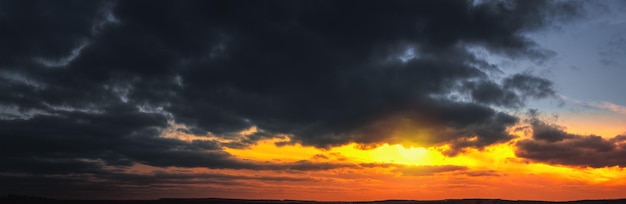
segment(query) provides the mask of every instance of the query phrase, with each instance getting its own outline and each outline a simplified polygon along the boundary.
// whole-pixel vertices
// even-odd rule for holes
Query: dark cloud
[[[525,102],[528,98],[537,99],[551,97],[556,98],[556,93],[552,81],[528,74],[515,74],[515,75],[505,78],[501,85],[489,80],[474,82],[466,82],[463,87],[470,92],[471,96],[477,103],[488,104],[511,108],[518,108],[523,107]]]
[[[450,144],[448,155],[454,155],[466,148],[481,148],[512,139],[505,129],[518,122],[517,117],[498,111],[490,106],[521,107],[526,99],[549,97],[554,95],[551,81],[527,74],[517,74],[498,81],[489,77],[499,69],[471,53],[470,47],[483,47],[491,53],[511,58],[545,59],[552,55],[525,37],[525,33],[549,26],[554,22],[573,17],[577,11],[575,3],[537,0],[472,2],[451,0],[378,2],[374,1],[91,1],[64,1],[59,2],[35,1],[0,1],[0,113],[0,161],[16,162],[17,167],[3,167],[3,172],[16,172],[28,166],[38,167],[56,163],[92,171],[95,160],[105,165],[122,167],[137,163],[156,166],[201,167],[222,169],[317,170],[358,167],[354,165],[302,161],[289,164],[266,164],[237,159],[223,151],[221,147],[244,148],[260,140],[277,137],[288,137],[292,143],[324,148],[355,142],[365,147],[373,147],[381,143],[410,143],[423,146]],[[230,140],[226,142],[203,140],[188,142],[160,136],[174,124],[185,126],[177,131],[200,136],[211,136]],[[256,126],[259,131],[243,136],[237,133]],[[467,95],[468,101],[454,97],[455,92]],[[65,172],[66,168],[52,171]]]
[[[467,171],[458,173],[461,175],[466,175],[472,177],[496,177],[505,175],[507,175],[500,172],[493,170],[475,170],[471,171]]]
[[[540,98],[551,97],[555,97],[556,93],[553,87],[553,83],[546,79],[526,74],[516,74],[511,77],[505,79],[502,86],[506,89],[510,89],[518,93],[516,94],[523,97],[531,97],[536,99]]]
[[[404,175],[409,176],[431,176],[438,173],[451,172],[453,172],[467,170],[467,167],[461,166],[449,165],[446,165],[442,166],[414,166],[401,168],[396,170],[396,171],[400,172]]]
[[[465,166],[451,165],[407,165],[388,163],[361,163],[359,167],[366,168],[391,168],[393,172],[400,173],[405,176],[435,176],[439,174],[447,173],[455,175],[464,175],[473,177],[488,176],[500,176],[504,174],[494,170],[473,170]]]
[[[102,161],[103,165],[126,166],[139,163],[162,167],[201,167],[221,169],[293,170],[303,171],[316,170],[326,170],[336,168],[359,167],[352,164],[324,163],[315,163],[303,160],[298,162],[283,164],[252,162],[238,159],[221,150],[217,142],[196,140],[188,142],[160,137],[158,129],[165,127],[165,120],[162,115],[133,112],[128,113],[108,112],[107,114],[69,113],[58,117],[52,116],[39,116],[26,120],[2,120],[0,124],[0,134],[14,136],[0,138],[1,143],[7,146],[0,151],[8,165],[0,169],[5,172],[58,171],[83,172],[87,171],[98,170],[100,165],[90,161]],[[47,165],[60,167],[41,169]]]
[[[0,54],[0,66],[5,67],[20,67],[30,64],[34,61],[44,60],[57,61],[70,55],[72,51],[89,38],[93,31],[95,25],[105,18],[102,11],[105,7],[106,2],[100,1],[85,2],[83,1],[63,1],[54,3],[45,1],[2,1],[0,4],[0,27],[3,31],[0,35]]]
[[[10,182],[11,185],[0,185],[0,192],[45,196],[51,198],[63,198],[84,199],[86,195],[90,195],[89,199],[109,199],[113,197],[117,199],[160,198],[164,194],[177,195],[185,195],[184,191],[191,191],[200,184],[203,189],[211,190],[220,186],[245,188],[250,187],[250,182],[279,182],[283,183],[298,182],[320,182],[321,180],[315,178],[303,177],[243,175],[219,173],[207,173],[171,172],[154,171],[147,173],[103,172],[96,174],[49,175],[35,174],[0,174],[0,180]]]
[[[141,172],[131,168],[106,166],[100,161],[77,160],[73,161],[23,161],[10,162],[5,166],[0,167],[0,180],[7,185],[0,185],[0,192],[12,194],[24,194],[45,196],[53,198],[96,199],[122,195],[116,199],[127,198],[158,198],[163,195],[159,192],[175,195],[184,195],[184,191],[194,190],[200,185],[202,189],[223,188],[257,188],[253,182],[278,182],[282,184],[288,183],[315,182],[327,182],[329,178],[322,178],[294,176],[309,171],[319,171],[339,169],[385,168],[402,169],[410,169],[415,170],[416,168],[398,164],[380,163],[367,163],[355,164],[347,163],[313,162],[305,160],[287,163],[249,162],[247,168],[252,170],[277,171],[289,172],[292,176],[265,176],[259,172],[252,175],[245,172],[217,173],[199,173],[193,170],[175,170],[161,169],[148,172]],[[423,170],[429,171],[433,174],[450,170],[446,167],[439,169],[435,167],[427,167]],[[159,196],[155,197],[156,192]]]
[[[0,185],[0,191],[15,194],[23,194],[43,196],[51,198],[63,198],[84,199],[86,195],[91,195],[90,199],[105,199],[115,195],[115,199],[161,198],[164,194],[177,195],[186,195],[184,191],[193,191],[200,186],[205,190],[213,190],[213,188],[227,188],[231,189],[242,188],[258,188],[253,183],[258,182],[268,183],[277,182],[282,184],[306,182],[324,184],[331,178],[302,177],[298,176],[279,176],[253,175],[238,173],[200,173],[192,171],[170,171],[158,170],[147,172],[124,171],[124,169],[111,170],[98,172],[66,173],[56,172],[52,174],[43,174],[39,172],[5,173],[0,173],[0,180],[9,182],[13,185]],[[362,163],[351,167],[364,168],[390,168],[395,172],[410,176],[435,176],[442,173],[464,174],[473,172],[466,167],[450,165],[438,166],[412,166],[384,163]],[[299,165],[307,162],[300,161],[293,164]],[[491,176],[493,175],[473,175],[471,176]]]
[[[6,173],[21,174],[27,173],[34,174],[46,174],[59,175],[75,173],[92,173],[97,174],[107,172],[102,169],[102,165],[96,161],[88,161],[76,159],[58,159],[42,158],[32,157],[27,159],[18,157],[16,158],[7,158],[3,159],[3,165],[0,169],[0,172]]]
[[[310,159],[317,160],[328,160],[329,158],[329,157],[323,154],[316,154]]]
[[[556,125],[547,123],[534,117],[529,120],[532,130],[532,138],[535,140],[540,140],[550,142],[556,142],[561,141],[565,139],[570,139],[576,136],[569,134],[562,130],[562,128]]]
[[[532,135],[532,139],[528,139],[517,142],[516,156],[529,159],[536,161],[554,164],[591,167],[598,168],[598,167],[617,166],[623,167],[626,166],[626,136],[617,136],[613,138],[605,138],[595,135],[582,135],[567,133],[560,127],[546,123],[535,118],[531,119]]]

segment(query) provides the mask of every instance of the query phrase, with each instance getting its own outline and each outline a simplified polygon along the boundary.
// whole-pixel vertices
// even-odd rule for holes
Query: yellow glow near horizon
[[[424,148],[413,148],[415,147],[404,148],[403,146],[399,145],[393,145],[395,146],[397,151],[403,159],[408,159],[406,160],[414,161],[422,158],[427,154],[427,150]]]
[[[557,180],[582,182],[592,184],[598,184],[625,185],[626,183],[622,181],[626,176],[625,172],[620,167],[592,168],[580,168],[529,162],[515,156],[513,143],[499,144],[487,147],[482,150],[471,149],[452,157],[442,154],[440,150],[445,147],[434,148],[408,147],[397,144],[384,144],[372,149],[359,149],[357,144],[350,144],[325,150],[297,145],[275,146],[274,142],[282,140],[274,139],[260,142],[249,149],[224,149],[228,152],[240,158],[258,161],[285,162],[293,162],[303,160],[317,160],[321,162],[377,163],[388,163],[415,166],[428,166],[451,165],[464,166],[476,170],[495,170],[508,175],[536,175]]]
[[[362,162],[381,163],[391,163],[412,165],[423,164],[429,159],[430,154],[426,148],[421,148],[411,147],[407,148],[397,144],[392,145],[384,144],[373,149],[365,150],[357,148],[357,144],[351,144],[331,149],[340,153],[348,158]]]
[[[350,144],[337,147],[327,150],[323,150],[312,147],[305,147],[299,144],[282,146],[276,146],[274,143],[282,140],[274,139],[260,142],[249,149],[235,149],[227,148],[224,150],[238,157],[245,159],[267,161],[286,161],[284,162],[304,160],[313,158],[316,155],[323,155],[330,160],[336,160],[340,161],[347,160],[352,162],[373,163],[389,163],[411,165],[433,165],[434,161],[443,157],[437,150],[418,147],[407,147],[397,144],[392,145],[384,144],[376,148],[367,150],[359,149],[357,144]]]
[[[252,149],[241,149],[225,148],[224,150],[229,153],[238,157],[245,159],[261,161],[277,161],[290,162],[309,159],[317,154],[319,154],[323,151],[312,147],[305,147],[299,144],[292,145],[278,146],[275,145],[276,142],[285,141],[280,139],[273,139],[269,140],[265,140],[261,141],[254,145],[250,147]]]
[[[238,157],[244,159],[263,161],[276,161],[289,162],[312,159],[317,155],[322,155],[330,161],[346,161],[360,163],[388,163],[408,165],[450,165],[477,166],[482,163],[481,161],[491,162],[495,165],[505,161],[509,158],[514,157],[514,153],[510,146],[503,144],[489,147],[482,151],[474,150],[469,150],[463,153],[453,157],[449,157],[441,153],[440,149],[445,149],[447,146],[426,148],[420,147],[408,147],[398,144],[384,144],[372,149],[361,149],[354,143],[332,148],[328,150],[323,150],[312,147],[306,147],[299,144],[281,146],[277,146],[273,143],[283,140],[277,139],[262,141],[248,149],[235,149],[227,148],[224,150]]]
[[[444,144],[437,146],[425,147],[416,142],[397,139],[406,138],[415,133],[411,128],[401,127],[395,134],[408,134],[390,138],[391,143],[378,144],[373,148],[363,148],[363,145],[352,143],[327,149],[320,149],[299,144],[277,146],[276,142],[289,142],[289,136],[263,140],[245,149],[235,149],[223,147],[225,151],[240,159],[257,162],[286,163],[308,160],[314,163],[328,163],[361,164],[361,168],[344,168],[302,172],[294,171],[220,170],[220,173],[247,175],[251,173],[269,175],[281,174],[282,176],[316,178],[324,181],[320,188],[324,189],[329,182],[340,189],[351,189],[355,185],[370,189],[371,194],[386,194],[379,198],[396,197],[405,195],[411,198],[421,192],[421,198],[427,198],[431,195],[439,195],[431,198],[475,196],[506,196],[510,198],[546,198],[560,200],[572,198],[558,195],[576,192],[580,189],[614,192],[618,189],[626,189],[626,171],[619,167],[589,168],[547,164],[516,157],[515,150],[517,140],[530,139],[530,133],[519,131],[509,133],[519,136],[510,142],[492,145],[481,149],[468,148],[454,156],[444,154],[451,146]],[[161,137],[173,138],[189,142],[196,140],[209,140],[226,143],[238,140],[258,131],[255,126],[237,133],[240,137],[228,139],[210,135],[204,136],[196,136],[173,130],[165,133]],[[136,166],[131,169],[141,172],[153,172],[155,167]],[[437,169],[446,169],[446,166],[461,166],[457,170],[437,172]],[[379,186],[393,185],[395,190],[380,191]],[[355,198],[363,198],[361,193],[346,190],[342,193],[354,193]],[[528,193],[537,189],[543,189],[543,194]],[[424,139],[429,135],[421,131],[419,139]],[[303,185],[313,186],[320,185],[312,181]],[[205,169],[194,169],[194,172],[210,172]],[[287,182],[279,182],[274,185],[292,185]],[[362,165],[371,163],[397,165]],[[419,173],[421,168],[426,169],[424,174]],[[303,193],[302,195],[318,195],[318,193],[312,194]],[[471,190],[480,186],[480,191]],[[581,194],[580,198],[588,198]],[[410,173],[417,171],[417,175]],[[324,199],[332,199],[332,196]]]

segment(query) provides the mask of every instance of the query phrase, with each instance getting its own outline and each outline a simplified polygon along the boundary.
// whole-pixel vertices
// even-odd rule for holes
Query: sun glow
[[[529,179],[548,178],[557,183],[561,182],[565,185],[573,185],[578,183],[597,184],[609,186],[615,186],[626,185],[624,171],[618,167],[592,168],[581,168],[535,163],[515,156],[515,143],[505,143],[489,146],[482,149],[468,149],[454,156],[450,156],[442,153],[448,146],[431,147],[427,148],[396,144],[383,144],[371,149],[364,149],[353,143],[325,150],[298,144],[293,145],[275,146],[276,142],[284,141],[284,139],[273,139],[262,141],[246,149],[238,149],[224,148],[227,152],[242,159],[258,161],[279,162],[292,162],[304,160],[309,160],[317,162],[329,162],[363,164],[372,163],[383,164],[397,164],[409,166],[459,166],[466,167],[476,175],[489,173],[499,176],[517,175],[519,177],[528,177]],[[363,171],[380,171],[374,169]]]
[[[424,148],[408,146],[397,144],[384,144],[372,149],[365,149],[359,148],[359,145],[353,143],[325,150],[300,145],[300,144],[280,146],[274,144],[284,140],[278,139],[262,141],[246,149],[239,149],[225,148],[225,150],[231,154],[243,159],[262,161],[271,161],[290,162],[302,160],[319,160],[347,162],[360,163],[385,163],[409,165],[449,165],[480,166],[484,161],[496,165],[505,162],[509,158],[515,157],[513,151],[509,145],[499,145],[487,148],[482,151],[476,150],[469,150],[462,154],[452,157],[444,155],[441,150],[446,148],[446,146]]]
[[[427,164],[432,158],[428,158],[433,154],[428,149],[419,147],[407,147],[397,144],[389,145],[391,144],[384,144],[376,148],[367,150],[357,148],[357,144],[352,144],[332,149],[347,157],[363,162],[386,163],[406,164],[409,165]]]
[[[267,161],[281,161],[288,162],[308,159],[336,161],[348,161],[364,163],[389,163],[411,165],[427,165],[434,164],[434,161],[444,156],[433,148],[428,149],[420,147],[407,147],[397,144],[384,144],[372,149],[360,149],[358,144],[350,144],[337,147],[326,150],[317,149],[313,147],[306,147],[298,144],[294,145],[276,146],[275,143],[283,140],[279,139],[261,141],[248,149],[237,149],[227,148],[224,150],[238,157],[245,159]]]
[[[427,150],[424,148],[413,148],[415,147],[404,148],[403,146],[399,145],[393,145],[397,148],[396,149],[400,155],[403,159],[412,160],[417,160],[422,158],[427,154]]]
[[[373,148],[365,148],[361,145],[353,143],[327,149],[321,149],[296,143],[291,145],[275,145],[279,142],[289,142],[288,137],[263,140],[247,148],[237,149],[224,147],[224,151],[240,159],[257,162],[288,163],[306,160],[312,163],[327,164],[350,164],[359,168],[332,169],[317,171],[297,172],[298,175],[304,175],[308,178],[324,180],[323,185],[312,181],[305,185],[327,190],[327,183],[331,181],[336,188],[332,192],[340,192],[362,200],[363,194],[347,190],[358,184],[367,190],[368,195],[380,195],[384,197],[406,197],[417,196],[434,199],[440,197],[428,197],[434,195],[452,198],[461,198],[469,196],[523,198],[565,200],[573,198],[565,196],[572,192],[579,192],[579,188],[592,185],[597,192],[615,192],[614,198],[620,196],[619,189],[626,188],[626,175],[623,169],[618,167],[592,168],[564,166],[539,163],[521,158],[515,155],[516,140],[506,143],[495,144],[481,149],[469,148],[453,156],[444,154],[450,147],[446,145],[422,147],[406,144],[381,144]],[[330,197],[323,198],[327,200],[346,199],[350,197]],[[279,172],[287,177],[294,172],[290,170]],[[395,185],[395,190],[384,190],[383,186]],[[594,193],[577,194],[581,199]],[[237,174],[237,171],[227,170],[227,174]],[[255,171],[255,174],[261,173],[272,174],[266,171]],[[282,181],[275,185],[291,185]],[[544,193],[536,193],[538,188]],[[374,196],[370,199],[383,198]],[[303,192],[302,196],[309,195]]]

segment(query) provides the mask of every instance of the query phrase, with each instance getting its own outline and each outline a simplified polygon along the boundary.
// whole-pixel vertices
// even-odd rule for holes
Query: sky
[[[68,199],[155,199],[165,197],[208,197],[261,199],[348,200],[489,198],[562,201],[566,200],[623,198],[626,193],[626,80],[626,3],[622,1],[547,1],[535,0],[505,1],[437,0],[409,1],[303,1],[297,0],[235,1],[42,1],[0,0],[0,193]]]

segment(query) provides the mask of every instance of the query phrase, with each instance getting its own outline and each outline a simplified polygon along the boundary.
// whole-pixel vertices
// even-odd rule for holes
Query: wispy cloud
[[[617,104],[610,102],[606,101],[598,102],[586,102],[574,99],[572,99],[562,95],[558,95],[562,100],[567,101],[574,104],[582,106],[587,107],[597,108],[614,112],[619,114],[623,114],[626,115],[626,106],[617,105]]]
[[[609,102],[605,102],[607,101],[596,104],[591,104],[595,107],[610,110],[617,113],[624,114],[626,115],[626,106],[622,106]]]

